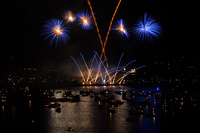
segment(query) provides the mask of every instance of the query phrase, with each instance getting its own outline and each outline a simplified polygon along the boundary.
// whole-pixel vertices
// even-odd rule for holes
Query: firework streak
[[[94,20],[97,31],[100,41],[102,49],[102,52],[100,57],[102,60],[103,55],[106,61],[107,67],[108,65],[108,63],[107,58],[105,53],[105,49],[109,34],[110,34],[111,27],[115,16],[121,2],[121,0],[119,0],[118,4],[115,10],[111,20],[110,23],[107,33],[104,43],[103,43],[99,30],[96,20],[96,18],[95,18],[93,10],[91,4],[89,0],[87,0],[89,6]]]
[[[117,67],[111,68],[113,69],[108,69],[104,63],[105,61],[104,59],[103,62],[99,56],[96,51],[93,52],[95,53],[94,55],[89,69],[88,65],[85,60],[82,54],[80,52],[80,54],[87,69],[86,71],[82,71],[84,68],[84,66],[79,67],[79,65],[76,61],[71,55],[71,57],[74,61],[78,68],[82,78],[82,83],[86,85],[97,84],[121,84],[125,77],[130,74],[134,74],[136,71],[137,70],[146,66],[146,65],[138,67],[139,68],[132,69],[129,71],[125,72],[123,69],[129,65],[136,61],[137,60],[133,60],[128,63],[124,66],[120,66],[120,63],[124,53],[123,52],[119,60]],[[94,64],[95,60],[97,64],[97,65]],[[99,63],[99,62],[101,62],[100,66]],[[125,74],[122,73],[126,72],[125,73]]]

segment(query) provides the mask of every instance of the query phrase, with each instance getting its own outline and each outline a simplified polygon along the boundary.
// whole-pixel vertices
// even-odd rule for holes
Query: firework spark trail
[[[97,32],[101,45],[102,50],[104,49],[103,46],[104,48],[103,43],[100,32],[98,26],[95,15],[94,14],[92,6],[89,0],[87,0],[89,6],[92,14],[95,25]],[[107,58],[105,54],[104,57],[105,58],[107,65],[108,63]],[[100,59],[98,66],[99,65],[100,66],[102,62],[101,61]],[[97,77],[98,77],[99,71],[98,72],[96,76]],[[97,79],[96,77],[96,79],[95,82]],[[102,57],[101,58],[102,60]],[[98,68],[98,70],[99,70],[99,69]]]
[[[114,73],[113,83],[114,83],[118,70],[119,65],[124,54],[123,52],[118,63],[115,74]]]
[[[117,80],[118,81],[113,80],[113,82],[108,82],[116,78],[116,76],[119,72],[123,72],[123,69],[127,66],[136,61],[137,60],[133,60],[125,65],[126,66],[119,66],[122,58],[124,54],[123,52],[118,63],[118,66],[113,68],[109,70],[105,67],[105,60],[104,58],[103,62],[99,56],[96,51],[94,51],[95,53],[92,62],[90,66],[90,68],[88,68],[88,66],[82,54],[80,53],[81,56],[84,62],[88,72],[87,76],[87,80],[85,80],[84,76],[78,64],[75,59],[71,56],[72,60],[73,59],[77,66],[82,77],[84,84],[99,83],[99,82],[105,84],[110,83],[108,84],[113,84],[117,83],[121,84],[121,83],[125,77],[131,73],[135,73],[135,71],[146,66],[146,65],[141,66],[133,70],[127,72],[121,77]],[[92,73],[94,69],[95,68],[92,68],[95,59],[98,67],[96,72],[99,74],[95,76],[97,77],[92,78]],[[101,63],[99,66],[99,59]],[[113,74],[112,75],[112,76],[109,75]],[[104,77],[105,74],[105,79]],[[108,81],[107,79],[108,77]]]
[[[118,68],[116,66],[115,68],[111,68],[113,69],[108,70],[109,75],[113,74],[112,73],[116,72],[116,68],[117,69],[122,67],[118,67]],[[105,74],[107,74],[107,72],[106,72],[99,74],[99,76],[97,78]],[[111,75],[113,76],[109,78],[106,82],[110,81],[115,75]],[[102,79],[102,81],[103,81],[103,80]],[[98,81],[97,80],[97,82],[98,82]],[[113,84],[114,84],[114,83],[113,82]]]
[[[137,60],[132,60],[132,61],[128,63],[119,70],[120,71],[130,64],[136,61]]]
[[[105,49],[107,42],[108,38],[111,28],[114,18],[118,9],[121,2],[121,0],[119,0],[118,4],[115,10],[111,20],[110,23],[109,27],[105,40],[102,51],[100,58],[102,58],[104,54],[104,58],[106,58],[106,61],[108,67],[108,65],[107,59],[105,53]]]
[[[82,77],[84,82],[85,82],[85,79],[81,70],[78,64],[75,59],[71,56],[72,60],[73,59],[77,66]]]
[[[110,80],[110,76],[105,65],[103,64],[102,64],[104,68],[107,73],[107,75],[109,78]],[[101,63],[101,59],[98,54],[96,54],[100,61]],[[96,52],[96,51],[95,50],[95,52]]]
[[[88,77],[86,81],[87,82],[88,82],[90,73],[90,69],[89,69],[87,64],[82,54],[80,53],[81,56],[88,71]]]
[[[146,67],[146,65],[142,65],[144,66],[141,66],[135,69],[136,70],[140,69],[141,68]]]
[[[101,69],[102,65],[102,63],[103,65],[105,60],[102,61],[101,57],[98,63],[97,57],[96,59],[95,57],[98,67],[97,72],[95,77],[95,81],[96,83],[98,76],[99,78],[99,73],[101,73]],[[98,56],[97,52],[94,50],[93,50],[97,56]],[[103,76],[100,74],[102,78],[103,81]]]
[[[94,70],[94,68],[91,69],[89,73],[88,79],[90,79],[91,76],[91,79],[90,82],[92,82],[92,75],[91,75],[92,74],[92,72]],[[89,81],[89,80],[88,81]]]
[[[91,4],[89,0],[87,0],[87,2],[90,8],[94,21],[96,28],[100,41],[102,49],[102,51],[100,59],[101,59],[102,59],[102,58],[104,54],[104,58],[106,61],[107,66],[108,68],[108,63],[107,58],[105,52],[105,48],[107,41],[111,28],[113,21],[119,6],[121,2],[121,0],[119,0],[118,4],[112,17],[109,27],[106,37],[104,44],[103,43],[100,33],[97,22],[96,23],[96,19],[92,8]],[[96,76],[96,80],[95,80],[96,82],[99,72],[99,68]],[[100,61],[102,60],[100,60],[99,65],[100,66],[102,62]]]
[[[132,60],[132,61],[126,64],[125,66],[121,67],[121,68],[117,73],[123,69],[127,66],[136,61],[137,60]],[[120,80],[115,81],[118,82]],[[111,76],[111,78],[112,78],[112,77]]]
[[[112,68],[115,70],[108,70],[109,75],[113,73],[114,73],[116,68]],[[105,72],[100,74],[99,73],[99,77],[105,75],[103,74],[107,74],[107,72]],[[113,77],[114,75],[111,77],[110,76],[110,79],[108,79],[105,83],[108,83],[108,80],[109,82],[111,78]],[[98,80],[97,83],[100,81],[102,80]],[[103,78],[102,82],[104,80]],[[97,78],[98,78],[98,77],[97,76]]]
[[[99,76],[100,75],[103,81],[103,76],[101,72],[102,65],[104,64],[105,60],[105,58],[102,62],[101,58],[99,62],[97,59],[98,58],[95,58],[98,66],[97,72],[95,77],[95,81],[96,83],[97,79]],[[97,53],[96,52],[96,54],[97,54]],[[100,63],[100,64],[99,65],[99,63]]]
[[[96,59],[97,64],[99,63],[97,62],[102,62],[100,63],[102,64],[98,65],[98,70],[95,78],[94,78],[96,83],[97,81],[98,83],[97,79],[101,76],[102,81],[107,78],[106,77],[107,75],[109,79],[111,78],[110,74],[116,71],[116,69],[120,68],[121,67],[115,68],[111,68],[113,69],[108,70],[104,64],[105,60],[105,59],[102,61],[96,51],[94,51],[99,59],[101,61],[99,61]],[[101,71],[102,66],[103,66],[105,71],[103,74]],[[105,74],[105,78],[103,78],[103,75]]]
[[[102,49],[102,52],[100,58],[102,59],[103,55],[105,60],[106,60],[107,67],[108,65],[108,63],[107,58],[105,52],[105,48],[108,38],[111,28],[114,18],[121,2],[121,0],[119,0],[118,4],[115,10],[111,20],[107,34],[105,40],[105,42],[103,43],[99,30],[96,20],[96,18],[95,18],[93,10],[91,4],[89,0],[87,0],[89,6],[94,20],[97,31],[100,41]],[[99,64],[100,66],[100,63]]]
[[[101,46],[103,50],[103,43],[100,33],[96,19],[95,15],[94,14],[93,9],[89,0],[87,0],[89,6],[93,17],[96,28],[98,35],[101,45]]]
[[[118,80],[120,85],[121,83],[126,76],[130,74],[130,71],[129,71],[125,74],[123,75],[125,76],[123,76],[116,81],[117,84]]]
[[[102,72],[99,74],[97,78],[105,74],[109,73],[110,76],[110,74],[115,72],[116,68],[112,68],[112,69],[106,71],[102,73]],[[120,68],[120,67],[119,66],[119,68]]]
[[[90,66],[88,79],[89,80],[90,76],[92,80],[92,72],[94,68],[92,68],[93,63],[96,56],[96,52],[94,55]]]
[[[99,62],[98,60],[95,55],[95,57],[95,58],[98,68],[97,71],[95,78],[94,77],[95,81],[94,79],[95,83],[96,83],[98,76],[99,78],[99,73],[101,73],[101,71],[102,63],[103,65],[105,60],[102,61],[101,58]],[[99,56],[95,50],[94,51],[95,54],[96,55]],[[103,76],[100,74],[102,78],[103,81]]]
[[[119,84],[121,84],[121,83],[125,77],[131,73],[134,73],[132,71],[128,71],[126,74],[116,81],[117,83],[119,80]],[[135,69],[134,72],[139,69],[145,67],[146,67],[146,65],[142,65],[144,66],[141,66]]]

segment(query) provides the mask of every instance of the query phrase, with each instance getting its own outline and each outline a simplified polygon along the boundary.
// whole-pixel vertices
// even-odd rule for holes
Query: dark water
[[[142,133],[179,132],[183,131],[186,129],[190,129],[190,131],[193,129],[197,129],[194,120],[199,120],[191,118],[196,116],[190,114],[178,115],[172,111],[171,112],[162,108],[163,102],[162,98],[159,99],[152,95],[149,95],[151,105],[142,107],[145,112],[152,108],[155,108],[155,113],[156,117],[152,118],[147,118],[144,116],[138,116],[130,115],[129,112],[133,107],[139,107],[138,102],[142,101],[145,97],[138,96],[139,92],[143,91],[145,92],[152,91],[157,88],[142,88],[122,87],[128,92],[126,96],[130,96],[129,90],[136,90],[135,102],[130,103],[122,99],[122,95],[118,95],[113,92],[118,91],[122,89],[121,87],[71,87],[72,91],[76,92],[77,91],[90,89],[96,91],[94,92],[99,92],[105,89],[109,89],[116,99],[122,100],[123,104],[118,107],[113,107],[116,113],[109,113],[110,104],[103,104],[103,107],[99,108],[98,106],[98,102],[94,101],[94,98],[90,98],[90,96],[84,96],[80,95],[80,102],[61,102],[61,112],[57,113],[54,108],[45,108],[45,104],[50,104],[50,102],[43,102],[38,99],[33,98],[30,100],[26,99],[22,99],[15,101],[9,102],[2,106],[0,110],[0,133],[18,132],[35,133],[63,133],[67,132],[68,127],[72,127],[73,132],[80,133],[132,133],[136,132],[138,133]],[[63,93],[55,93],[55,97],[61,97]],[[55,89],[55,91],[61,91],[63,92],[67,89]],[[131,119],[130,121],[127,121],[127,117]],[[181,114],[181,111],[177,112]]]

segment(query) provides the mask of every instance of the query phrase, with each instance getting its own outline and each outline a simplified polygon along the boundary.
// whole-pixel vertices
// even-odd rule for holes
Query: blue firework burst
[[[66,22],[66,23],[73,22],[77,19],[76,18],[72,12],[70,11],[66,11],[63,17]]]
[[[158,22],[156,22],[156,20],[151,16],[148,17],[147,13],[144,13],[144,19],[142,16],[133,28],[132,31],[135,35],[137,39],[142,39],[142,41],[144,40],[152,42],[153,40],[153,38],[159,38],[159,35],[161,35],[162,29],[162,28]]]
[[[85,11],[80,11],[77,15],[77,16],[79,23],[77,23],[81,26],[82,26],[83,29],[88,30],[92,29],[93,19],[92,20],[92,15],[90,14],[86,11],[84,12]]]
[[[54,42],[57,48],[57,44],[60,44],[62,42],[66,43],[67,40],[69,40],[68,31],[66,27],[63,23],[64,22],[58,19],[52,19],[48,21],[47,21],[45,25],[43,27],[43,31],[42,35],[43,34],[46,36],[45,39],[49,40],[49,43],[51,46]]]
[[[112,30],[117,30],[118,34],[121,34],[123,38],[124,37],[128,37],[127,38],[129,37],[129,33],[128,33],[124,22],[123,19],[121,19],[118,21],[117,22],[114,26],[114,27],[110,29]]]

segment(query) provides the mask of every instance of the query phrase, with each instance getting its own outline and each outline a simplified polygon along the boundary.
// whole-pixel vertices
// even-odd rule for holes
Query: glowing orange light
[[[66,13],[65,18],[68,22],[72,22],[75,21],[75,18],[71,11],[70,11]]]
[[[62,30],[59,26],[55,26],[53,30],[54,34],[57,35],[58,35],[62,34]]]
[[[83,24],[86,25],[90,24],[89,23],[89,22],[88,18],[84,17],[81,18]]]
[[[135,73],[136,72],[135,69],[131,69],[131,73]]]
[[[55,31],[58,33],[60,33],[60,30],[58,29]]]
[[[72,16],[68,16],[70,17],[68,18],[71,22],[72,21],[74,20]]]
[[[120,31],[124,33],[125,33],[125,30],[123,25],[120,25]]]
[[[88,21],[85,19],[83,20],[84,24],[88,24]]]

